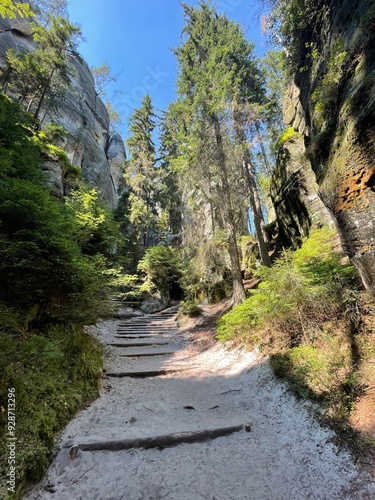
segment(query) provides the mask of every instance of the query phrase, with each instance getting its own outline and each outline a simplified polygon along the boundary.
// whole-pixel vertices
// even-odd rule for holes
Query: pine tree
[[[32,112],[35,120],[40,118],[41,110],[54,110],[61,102],[67,88],[70,83],[71,71],[69,60],[69,55],[76,54],[77,38],[80,34],[80,28],[62,17],[52,18],[48,28],[33,23],[35,47],[35,51],[18,53],[11,49],[7,53],[8,70],[6,80],[3,84],[3,90],[9,90],[14,94],[18,95],[20,101],[25,103],[28,111]]]
[[[133,114],[130,118],[130,124],[129,128],[131,135],[127,142],[130,157],[126,166],[126,179],[131,189],[129,197],[130,207],[130,222],[134,225],[136,238],[138,243],[138,252],[140,257],[146,249],[153,244],[157,235],[157,212],[155,188],[157,183],[157,172],[155,166],[155,147],[152,136],[156,125],[155,121],[156,117],[150,96],[146,94],[141,103],[141,107],[135,110]]]
[[[190,169],[200,170],[201,177],[209,180],[210,191],[214,190],[214,198],[219,201],[218,207],[227,232],[233,283],[233,299],[236,304],[245,298],[243,287],[239,253],[237,245],[236,208],[234,201],[236,194],[232,188],[233,166],[230,160],[230,143],[234,151],[238,146],[242,152],[242,159],[237,166],[237,177],[246,174],[253,213],[257,211],[258,218],[262,218],[260,206],[253,202],[257,192],[255,177],[248,155],[248,146],[245,121],[239,118],[238,110],[250,102],[259,102],[264,96],[261,85],[261,79],[252,54],[253,46],[247,42],[239,25],[230,21],[223,15],[218,15],[210,3],[201,1],[198,8],[183,4],[186,22],[183,32],[184,36],[183,43],[175,52],[180,68],[178,87],[180,100],[190,118],[185,121],[181,140],[180,153],[191,157]],[[265,264],[270,264],[260,225],[257,229],[258,239],[262,245],[261,255]],[[203,166],[201,161],[207,154],[207,148],[213,152]],[[204,148],[198,147],[203,136],[205,136]],[[246,164],[246,171],[241,167]]]
[[[177,124],[173,112],[173,104],[168,111],[164,113],[160,126],[159,169],[161,181],[161,190],[159,193],[159,203],[165,215],[166,224],[166,228],[169,233],[176,234],[180,233],[181,229],[182,203],[177,174],[173,167],[173,163],[178,157],[178,145],[176,131]]]

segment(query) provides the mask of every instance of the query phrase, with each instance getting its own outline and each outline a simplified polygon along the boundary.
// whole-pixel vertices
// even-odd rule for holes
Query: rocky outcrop
[[[304,137],[301,133],[295,132],[284,143],[280,149],[271,187],[271,197],[275,211],[278,225],[279,239],[283,244],[295,247],[299,245],[304,237],[308,236],[311,228],[327,225],[334,226],[332,216],[320,198],[318,192],[318,187],[314,173],[308,160],[305,155],[305,148]]]
[[[283,206],[289,218],[297,219],[301,211],[299,202],[292,204],[295,197],[299,199],[318,195],[334,218],[343,247],[359,271],[366,287],[370,289],[375,287],[375,143],[374,139],[375,115],[374,71],[375,67],[375,8],[373,2],[366,0],[324,0],[304,32],[300,52],[299,69],[286,106],[286,122],[302,135],[286,143],[280,152],[278,169],[282,172],[281,177],[273,187],[273,195],[279,207],[278,219],[282,220]],[[301,177],[314,175],[317,185],[310,190]],[[313,223],[313,212],[317,213],[313,207],[307,208],[309,199],[304,205],[308,211],[307,225]]]
[[[83,178],[99,189],[103,198],[111,207],[115,206],[125,186],[122,175],[122,164],[125,158],[125,150],[123,142],[119,135],[111,136],[109,130],[109,119],[107,110],[95,91],[94,79],[86,62],[78,56],[71,56],[71,86],[65,95],[64,100],[57,113],[48,113],[43,119],[43,124],[53,121],[62,125],[68,133],[60,145],[65,151],[70,161],[81,170]],[[9,20],[0,18],[0,65],[4,65],[6,51],[11,47],[17,51],[34,50],[31,28],[28,22],[21,19]],[[53,175],[50,182],[54,193],[62,196],[64,192],[64,178],[62,172],[58,172],[59,166],[49,162],[42,168]]]
[[[106,155],[108,162],[111,174],[111,176],[116,195],[117,195],[118,199],[123,193],[125,189],[124,178],[123,174],[124,174],[123,168],[126,157],[124,142],[119,134],[114,134],[110,139],[106,151]]]

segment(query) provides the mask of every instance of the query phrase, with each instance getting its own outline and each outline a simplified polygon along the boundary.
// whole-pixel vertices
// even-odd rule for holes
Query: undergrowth
[[[299,250],[293,253],[288,251],[270,268],[261,268],[257,273],[262,282],[246,301],[221,318],[218,323],[217,338],[223,342],[240,338],[251,348],[257,348],[270,356],[271,365],[276,375],[287,379],[297,396],[322,400],[331,421],[340,422],[346,421],[363,383],[359,371],[360,359],[357,343],[364,338],[359,334],[361,319],[355,269],[335,248],[335,233],[325,227],[312,233]]]
[[[187,316],[191,318],[198,317],[202,314],[203,310],[202,309],[197,303],[195,300],[191,299],[186,301],[181,301],[179,311],[180,314]]]
[[[9,389],[15,389],[16,413],[16,495],[8,494],[6,484],[2,483],[0,489],[0,498],[20,498],[25,482],[34,482],[41,479],[50,460],[56,432],[60,431],[69,421],[74,414],[97,396],[97,383],[102,374],[102,348],[91,336],[83,332],[82,328],[73,329],[66,326],[51,325],[42,332],[28,332],[24,334],[2,327],[0,334],[0,400],[6,402]],[[9,470],[8,462],[7,436],[4,431],[7,427],[7,408],[5,403],[0,408],[0,424],[2,431],[0,442],[0,474],[4,479]]]

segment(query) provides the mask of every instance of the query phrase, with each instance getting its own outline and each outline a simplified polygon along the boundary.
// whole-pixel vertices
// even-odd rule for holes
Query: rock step
[[[118,339],[129,340],[136,340],[140,339],[149,340],[150,342],[154,340],[158,340],[163,341],[167,339],[173,339],[174,337],[169,335],[163,334],[145,334],[141,336],[138,334],[119,334],[114,337]]]
[[[131,323],[127,324],[120,324],[119,323],[118,328],[143,328],[148,327],[167,328],[176,328],[176,326],[174,325],[168,325],[161,323],[160,324],[156,323],[146,323],[142,324]]]
[[[172,315],[154,316],[147,317],[143,316],[134,316],[130,318],[126,318],[126,321],[158,321],[171,320],[171,319],[176,317],[178,315],[174,314],[170,314]]]
[[[138,334],[119,334],[114,336],[116,337],[114,338],[127,340],[140,339],[161,338],[161,335],[151,334],[146,334],[142,335]],[[162,337],[165,338],[165,336]]]
[[[161,352],[155,351],[153,352],[133,353],[129,353],[118,355],[121,357],[131,358],[132,357],[138,358],[145,357],[150,357],[159,356],[172,355],[179,351],[167,351]]]
[[[130,335],[145,334],[149,334],[168,333],[175,333],[175,330],[154,329],[150,330],[146,329],[134,330],[125,330],[119,329],[121,330],[116,330],[116,333],[120,333]]]
[[[112,347],[139,347],[158,346],[163,346],[168,344],[168,342],[139,342],[135,343],[112,343],[106,344]]]
[[[139,330],[143,328],[149,328],[149,329],[153,328],[157,328],[167,330],[176,330],[176,326],[174,325],[152,325],[148,324],[146,325],[119,325],[117,328],[120,330]]]
[[[137,319],[158,319],[169,318],[173,317],[177,315],[177,312],[169,312],[171,313],[157,314],[143,315],[137,316]]]
[[[132,327],[119,327],[115,330],[118,332],[131,332],[140,333],[143,331],[149,332],[156,331],[177,331],[177,329],[167,328],[152,327],[150,328],[145,326],[145,327],[136,328]]]
[[[183,443],[187,443],[204,442],[212,440],[222,436],[226,436],[241,431],[244,427],[243,423],[239,425],[194,431],[189,431],[165,435],[142,438],[114,440],[108,441],[101,441],[89,443],[81,443],[70,449],[70,457],[76,456],[78,449],[84,451],[99,451],[103,450],[110,451],[114,451],[127,450],[133,448],[140,448],[147,449],[159,447],[162,448],[173,447]]]
[[[127,330],[122,329],[118,329],[117,331],[116,329],[116,333],[126,335],[143,335],[141,334],[150,335],[156,335],[159,331],[163,333],[173,333],[176,331],[174,330],[168,330],[150,329],[152,330],[144,329],[137,330],[129,329],[130,330],[126,329]]]

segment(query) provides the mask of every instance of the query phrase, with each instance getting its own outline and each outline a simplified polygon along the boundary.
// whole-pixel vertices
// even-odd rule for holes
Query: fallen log
[[[119,378],[123,378],[127,377],[132,378],[140,378],[155,377],[165,375],[172,373],[180,372],[189,370],[196,367],[191,367],[187,368],[170,368],[154,370],[141,371],[119,372],[107,372],[105,377]]]

